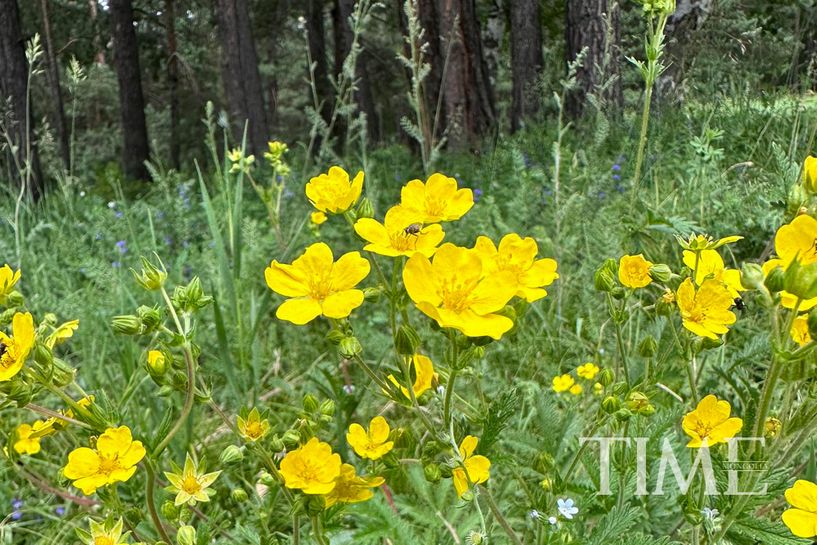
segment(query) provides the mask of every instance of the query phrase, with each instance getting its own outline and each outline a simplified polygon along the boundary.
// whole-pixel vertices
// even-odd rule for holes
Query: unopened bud
[[[231,497],[235,502],[240,503],[247,501],[249,496],[245,490],[240,488],[236,488],[231,491]]]
[[[610,386],[614,382],[615,378],[614,372],[609,368],[604,368],[600,373],[598,381],[604,386]]]
[[[803,265],[797,258],[788,265],[784,275],[784,289],[788,292],[804,300],[812,299],[817,296],[817,263]]]
[[[772,293],[776,293],[784,290],[784,282],[785,272],[782,267],[778,266],[771,270],[767,275],[764,283],[767,289]]]
[[[142,255],[141,259],[142,267],[140,274],[131,268],[131,271],[138,284],[148,291],[154,291],[162,288],[167,278],[167,272],[160,260],[156,257],[159,262],[161,269],[153,264],[146,258]]]
[[[642,357],[649,358],[653,357],[656,354],[658,346],[657,341],[652,335],[647,335],[641,342],[638,347],[639,353]]]
[[[227,465],[238,462],[243,460],[244,456],[243,449],[235,445],[228,445],[220,454],[219,459],[222,464]]]
[[[374,210],[372,202],[367,198],[363,198],[358,206],[356,215],[357,219],[364,218],[370,218],[374,217]]]
[[[170,501],[166,501],[162,504],[161,509],[162,515],[169,520],[176,520],[179,515],[179,509],[174,503]]]
[[[184,312],[194,312],[209,305],[213,301],[212,297],[205,295],[203,291],[199,277],[194,277],[187,286],[178,286],[174,291],[172,301],[175,306]]]
[[[286,431],[282,439],[286,447],[291,447],[295,446],[299,443],[301,438],[300,434],[295,430],[291,429]]]
[[[313,413],[318,410],[319,406],[319,402],[314,396],[310,394],[306,394],[303,399],[302,405],[305,412],[309,413]]]
[[[192,526],[186,525],[182,525],[177,532],[176,539],[177,545],[196,545],[197,536],[196,531]]]
[[[121,315],[119,316],[115,316],[112,321],[112,326],[115,333],[126,335],[137,335],[142,333],[142,323],[138,316],[130,315]]]
[[[144,332],[149,333],[155,331],[162,323],[162,313],[157,308],[144,306],[137,307],[136,313],[145,327]]]
[[[346,336],[339,342],[339,351],[342,356],[347,359],[351,359],[362,353],[362,346],[356,337],[350,336]]]
[[[394,343],[396,351],[401,355],[410,356],[415,354],[420,344],[420,339],[415,329],[409,325],[403,324],[398,329],[394,338]]]
[[[764,285],[764,276],[761,265],[754,263],[744,263],[741,269],[741,284],[747,288],[755,290],[761,289]]]
[[[334,416],[335,410],[335,403],[332,399],[327,399],[320,404],[319,410],[322,416],[330,417]]]
[[[430,463],[424,466],[424,475],[426,480],[431,483],[436,483],[440,481],[442,474],[439,464],[434,463]]]
[[[615,272],[610,270],[606,263],[594,272],[594,286],[597,291],[604,292],[610,292],[615,286],[616,288]]]
[[[621,404],[619,399],[614,396],[607,396],[602,402],[602,408],[605,412],[609,414],[613,414],[621,408]]]
[[[667,283],[672,277],[672,272],[669,266],[665,264],[653,264],[649,269],[649,274],[653,280],[663,283]]]
[[[148,353],[147,360],[148,370],[151,375],[152,376],[157,378],[162,376],[166,373],[168,368],[166,356],[159,350],[150,350]]]

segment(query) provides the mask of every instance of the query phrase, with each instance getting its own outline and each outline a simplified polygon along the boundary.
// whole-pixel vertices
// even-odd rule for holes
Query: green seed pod
[[[362,353],[362,346],[356,337],[350,336],[346,336],[339,342],[339,351],[342,356],[347,359],[351,359]]]
[[[435,463],[431,463],[424,466],[424,475],[426,480],[431,483],[436,483],[440,481],[442,476],[442,472],[439,465]]]

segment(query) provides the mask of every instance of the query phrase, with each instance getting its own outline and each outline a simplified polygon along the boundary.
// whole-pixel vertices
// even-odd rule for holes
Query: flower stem
[[[368,376],[382,389],[388,391],[388,386],[371,368],[360,356],[356,354],[353,359],[357,362]]]
[[[454,388],[457,373],[457,369],[452,369],[449,375],[448,381],[446,385],[444,401],[444,423],[448,424],[451,422],[452,416],[451,411]]]
[[[313,536],[316,542],[320,545],[329,545],[324,535],[318,516],[313,516],[311,517],[313,532]]]
[[[167,543],[171,543],[173,542],[166,531],[156,508],[154,494],[154,489],[156,476],[151,462],[147,459],[146,464],[147,479],[146,490],[146,498],[147,506],[151,519],[159,534],[161,539]]]
[[[480,495],[484,496],[489,508],[499,524],[503,529],[510,540],[517,545],[522,545],[522,542],[501,512],[487,487],[482,487]]]

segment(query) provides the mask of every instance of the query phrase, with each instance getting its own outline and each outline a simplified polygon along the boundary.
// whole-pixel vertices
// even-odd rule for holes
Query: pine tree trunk
[[[618,3],[614,0],[566,0],[566,62],[573,62],[582,51],[587,51],[583,62],[577,73],[577,89],[568,95],[565,106],[568,116],[575,119],[581,116],[586,108],[587,96],[593,93],[604,99],[608,106],[619,108],[623,98],[620,79],[619,10]]]
[[[51,29],[51,24],[47,0],[40,0],[40,8],[43,26],[44,46],[47,63],[47,78],[53,103],[55,124],[60,147],[60,153],[66,170],[70,170],[70,136],[68,132],[60,80],[60,70],[54,47]]]
[[[321,106],[319,112],[323,120],[328,124],[331,118],[334,99],[334,92],[330,81],[325,38],[324,11],[324,0],[305,0],[305,14],[308,45],[311,58],[315,66],[313,74],[316,94]]]
[[[367,66],[366,52],[364,47],[356,59],[355,74],[356,90],[354,94],[354,99],[359,111],[366,115],[368,136],[369,140],[376,142],[380,140],[380,124],[376,109]],[[355,0],[336,0],[333,16],[335,28],[334,32],[335,40],[335,73],[337,77],[342,73],[344,62],[351,50],[354,37],[354,32],[350,24],[350,17],[355,11]]]
[[[102,45],[102,40],[100,36],[99,29],[97,28],[98,12],[97,0],[88,0],[90,19],[91,17],[91,24],[93,28],[93,43],[95,51],[96,51],[95,58],[97,64],[102,65],[106,64],[106,60],[105,51]]]
[[[149,176],[145,163],[149,157],[148,137],[145,116],[137,35],[134,26],[131,0],[109,0],[112,29],[115,68],[117,73],[123,136],[123,165],[125,173],[129,178],[147,180]]]
[[[511,131],[515,132],[522,126],[523,120],[538,112],[541,101],[541,94],[536,85],[544,65],[542,46],[542,32],[540,0],[512,0],[510,11],[510,31],[512,70],[512,90]]]
[[[179,121],[178,71],[178,52],[175,21],[175,0],[165,0],[165,24],[168,53],[167,68],[170,122],[170,141],[169,146],[171,164],[177,171],[180,167],[180,143],[178,131]]]
[[[222,70],[227,110],[230,114],[236,137],[241,138],[243,134],[245,123],[247,124],[247,145],[251,153],[259,155],[265,151],[269,135],[269,127],[258,63],[258,58],[254,43],[248,5],[246,0],[216,0],[215,8],[222,51]]]
[[[3,130],[8,132],[12,145],[17,148],[17,153],[13,155],[8,151],[9,164],[9,180],[24,184],[27,179],[29,185],[25,189],[32,198],[37,199],[43,194],[43,182],[34,128],[34,118],[28,92],[28,65],[25,53],[25,44],[22,33],[18,6],[16,0],[0,0],[0,67],[0,96],[10,101],[10,115],[0,119]]]
[[[441,138],[444,131],[445,118],[444,103],[441,99],[442,95],[442,80],[447,52],[441,44],[437,13],[436,0],[414,0],[418,20],[424,32],[422,41],[426,44],[426,48],[423,59],[429,66],[429,71],[422,84],[425,110],[431,124],[431,130],[436,130],[435,138]],[[404,0],[397,0],[402,14],[404,8]]]
[[[437,11],[439,18],[439,33],[442,39],[441,48],[448,57],[444,77],[443,88],[446,118],[446,127],[450,144],[457,149],[477,143],[478,138],[484,135],[495,123],[495,108],[492,88],[483,54],[479,23],[476,17],[475,0],[438,0]]]

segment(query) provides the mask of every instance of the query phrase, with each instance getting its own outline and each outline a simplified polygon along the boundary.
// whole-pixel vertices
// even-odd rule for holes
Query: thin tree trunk
[[[496,118],[493,91],[484,58],[479,25],[476,15],[474,0],[438,0],[439,34],[443,38],[442,45],[448,55],[443,87],[447,128],[449,141],[455,148],[473,144],[493,126]]]
[[[149,157],[149,149],[144,107],[144,98],[142,92],[138,42],[133,19],[131,0],[109,0],[114,48],[114,60],[119,86],[119,94],[123,135],[123,165],[125,173],[129,178],[147,180],[149,176],[145,163]]]
[[[424,58],[429,66],[429,71],[423,83],[423,94],[425,98],[425,107],[432,125],[432,130],[436,129],[435,138],[441,138],[445,128],[445,102],[440,100],[442,91],[442,81],[446,59],[446,50],[441,43],[438,25],[438,16],[436,4],[436,0],[416,0],[416,11],[420,24],[424,31],[423,40],[427,47]],[[398,0],[401,5],[399,9],[403,9],[403,0]]]
[[[262,154],[266,148],[269,135],[269,127],[258,63],[258,58],[253,39],[249,10],[246,0],[216,0],[215,6],[219,32],[222,48],[222,70],[227,106],[231,116],[236,136],[240,139],[247,123],[247,143],[251,152],[257,155]]]
[[[365,47],[356,59],[355,73],[356,87],[354,98],[359,111],[366,115],[368,136],[371,141],[380,141],[380,130],[379,117],[376,110],[367,64]],[[350,24],[350,16],[355,12],[355,0],[336,0],[334,14],[335,33],[335,71],[336,77],[340,75],[343,69],[343,64],[351,49],[354,36],[354,32]]]
[[[541,96],[537,85],[543,66],[541,11],[539,0],[512,0],[510,11],[510,30],[512,69],[512,90],[511,131],[515,132],[521,127],[525,119],[538,112],[541,101]]]
[[[588,95],[595,93],[617,109],[621,106],[623,97],[620,80],[619,11],[617,0],[566,0],[566,22],[565,29],[567,62],[573,62],[582,51],[587,51],[581,66],[577,72],[577,89],[568,95],[565,106],[568,115],[574,119],[579,117],[584,113]]]
[[[9,169],[11,175],[10,179],[23,184],[27,178],[29,183],[26,189],[32,198],[37,199],[43,194],[43,182],[34,128],[34,119],[28,91],[28,64],[25,53],[25,44],[21,30],[20,15],[16,0],[0,0],[0,77],[0,96],[10,101],[10,116],[0,119],[3,132],[7,132],[13,146],[17,148],[16,154],[8,154],[12,164]]]
[[[106,58],[104,49],[102,46],[102,41],[97,27],[98,13],[97,0],[88,0],[90,17],[94,35],[93,42],[94,48],[96,52],[96,63],[102,65],[106,64]]]
[[[324,11],[324,0],[305,0],[305,14],[308,45],[311,59],[315,66],[313,74],[316,94],[321,103],[320,114],[325,123],[329,123],[331,118],[334,99],[334,92],[330,81],[325,38]]]
[[[54,48],[47,0],[40,0],[40,7],[43,26],[44,46],[47,62],[47,77],[52,98],[54,110],[55,126],[60,146],[61,157],[66,170],[70,170],[70,146],[60,80],[60,71]]]
[[[165,0],[165,23],[168,52],[167,70],[170,118],[170,158],[171,164],[177,171],[180,167],[180,143],[178,131],[179,121],[178,71],[178,52],[175,21],[175,0]]]

